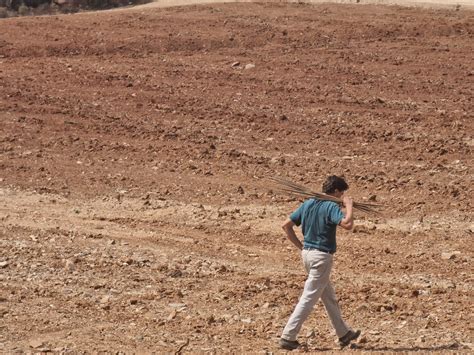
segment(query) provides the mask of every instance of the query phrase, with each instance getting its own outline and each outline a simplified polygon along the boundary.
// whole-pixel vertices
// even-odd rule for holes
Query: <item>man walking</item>
[[[302,253],[303,262],[308,275],[303,292],[281,335],[280,344],[281,348],[288,350],[294,350],[300,346],[296,338],[304,322],[308,317],[317,301],[321,298],[329,318],[336,332],[341,346],[346,346],[360,335],[360,331],[354,331],[348,327],[342,318],[335,292],[330,281],[330,275],[333,262],[333,255],[336,251],[336,229],[338,225],[350,231],[353,227],[353,203],[351,198],[343,195],[349,186],[343,178],[334,175],[327,178],[323,185],[323,192],[342,199],[346,210],[344,214],[338,204],[334,202],[311,199],[307,200],[295,211],[291,215],[288,220],[284,223],[283,228],[288,238]],[[297,237],[293,227],[302,225],[302,231],[304,238],[303,245]]]

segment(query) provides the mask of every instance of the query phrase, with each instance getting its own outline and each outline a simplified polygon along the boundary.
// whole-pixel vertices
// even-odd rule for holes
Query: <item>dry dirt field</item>
[[[4,19],[0,21],[0,334],[1,352],[58,352],[279,353],[276,341],[301,292],[305,277],[299,254],[284,237],[280,225],[301,202],[276,192],[266,178],[280,175],[318,190],[327,174],[344,174],[351,187],[349,192],[357,201],[375,200],[387,206],[382,216],[357,214],[355,232],[340,231],[333,279],[345,319],[364,333],[358,344],[343,351],[397,352],[401,351],[472,352],[474,347],[473,290],[473,169],[474,13],[468,10],[403,8],[368,5],[224,4],[152,9],[142,9],[48,17]],[[339,351],[322,305],[317,307],[300,334],[309,351]]]

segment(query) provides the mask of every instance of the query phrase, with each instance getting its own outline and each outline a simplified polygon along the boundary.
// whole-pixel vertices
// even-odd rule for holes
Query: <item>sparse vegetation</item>
[[[18,10],[18,14],[21,16],[26,16],[30,14],[30,8],[28,7],[23,4],[19,6]]]
[[[0,7],[0,18],[7,18],[8,16],[8,11],[6,7]]]
[[[97,10],[115,8],[125,6],[143,4],[153,0],[71,0],[67,0],[59,4],[51,0],[0,0],[0,18],[3,18],[11,16],[17,16],[38,15],[58,13],[73,13],[78,11],[95,9]]]

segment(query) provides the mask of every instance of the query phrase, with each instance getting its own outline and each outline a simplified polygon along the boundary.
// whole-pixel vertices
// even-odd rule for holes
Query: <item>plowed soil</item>
[[[357,214],[354,232],[339,231],[336,259],[332,277],[346,322],[363,331],[361,341],[345,351],[441,351],[470,352],[473,348],[473,159],[474,17],[472,11],[355,5],[223,4],[0,20],[0,234],[1,256],[0,337],[3,352],[210,352],[278,352],[277,339],[302,290],[305,276],[298,251],[288,243],[280,226],[301,201],[277,192],[266,178],[280,175],[318,190],[328,174],[344,175],[350,184],[349,194],[359,201],[375,200],[387,205],[382,215]],[[318,304],[299,337],[309,351],[340,351],[322,306]]]

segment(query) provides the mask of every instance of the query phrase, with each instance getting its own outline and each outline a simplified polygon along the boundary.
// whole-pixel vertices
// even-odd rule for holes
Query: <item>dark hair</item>
[[[322,191],[327,194],[330,193],[334,193],[336,189],[342,192],[343,191],[347,190],[349,187],[344,178],[333,175],[328,177],[322,186]]]

